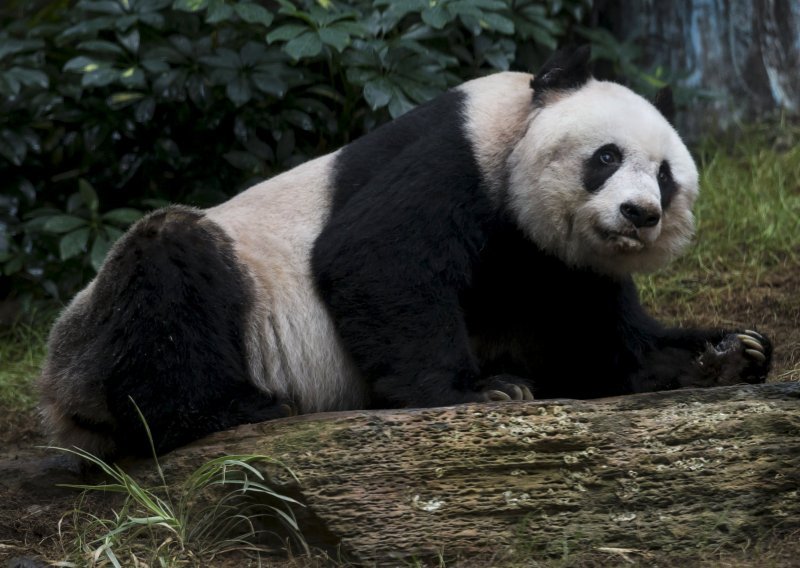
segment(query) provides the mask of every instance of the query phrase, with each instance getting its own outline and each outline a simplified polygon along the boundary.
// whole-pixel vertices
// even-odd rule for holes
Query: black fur
[[[674,124],[675,112],[675,107],[672,89],[668,86],[666,86],[657,91],[654,101],[654,105],[670,124]]]
[[[473,268],[495,217],[463,127],[463,94],[452,91],[345,147],[336,163],[334,207],[329,221],[315,244],[312,263],[321,295],[326,301],[343,340],[364,374],[374,382],[375,405],[429,405],[431,401],[457,402],[470,399],[480,369],[470,349],[466,327],[459,309],[459,292],[468,286]]]
[[[245,325],[253,300],[250,281],[236,261],[230,239],[200,212],[176,206],[152,214],[137,225],[114,250],[96,279],[91,306],[74,317],[81,321],[63,322],[60,327],[70,332],[69,343],[62,351],[74,360],[67,367],[88,381],[95,376],[96,388],[105,390],[108,408],[114,419],[112,423],[99,423],[94,417],[79,410],[71,417],[78,426],[111,436],[115,445],[126,453],[149,454],[151,450],[141,420],[131,400],[141,409],[153,435],[156,449],[160,454],[204,435],[242,423],[259,421],[280,416],[280,406],[250,383],[244,348]],[[62,356],[57,349],[50,357]]]
[[[677,186],[672,175],[670,166],[668,162],[664,161],[660,166],[657,177],[661,196],[661,204],[662,210],[666,210],[669,206],[677,190]]]
[[[576,49],[570,48],[561,49],[553,54],[536,74],[531,83],[534,93],[534,101],[542,102],[546,94],[551,91],[560,91],[576,89],[585,84],[591,76],[589,61],[591,53],[589,45],[584,45]]]
[[[619,169],[622,164],[624,157],[621,150],[614,144],[606,144],[596,150],[590,158],[585,162],[582,176],[584,188],[591,193],[597,192],[614,173]]]

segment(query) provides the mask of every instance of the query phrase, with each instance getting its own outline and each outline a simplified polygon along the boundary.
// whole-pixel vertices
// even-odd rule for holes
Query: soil
[[[55,486],[64,483],[76,483],[82,480],[80,472],[66,457],[41,447],[46,442],[39,430],[38,420],[32,412],[20,412],[16,409],[0,408],[0,554],[0,567],[9,566],[31,568],[64,559],[64,548],[58,531],[69,532],[72,512],[79,494],[76,490]],[[659,306],[653,311],[661,320],[691,325],[756,329],[772,338],[775,345],[774,361],[770,381],[800,380],[800,268],[787,263],[767,273],[755,284],[732,284],[722,281],[705,283],[690,301],[672,306]],[[789,566],[800,557],[800,545],[788,545],[783,542],[776,544],[771,566]],[[740,556],[726,554],[716,560],[727,566],[756,566],[768,551],[754,559],[751,552],[743,551]],[[607,565],[596,558],[585,565]],[[682,311],[681,305],[691,305],[691,315]],[[662,563],[649,558],[646,565],[658,565]]]

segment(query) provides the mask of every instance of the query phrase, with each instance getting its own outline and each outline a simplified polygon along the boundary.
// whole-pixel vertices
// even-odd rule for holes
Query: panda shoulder
[[[519,72],[500,72],[464,83],[457,89],[464,94],[463,112],[464,128],[483,176],[487,181],[492,192],[499,191],[505,178],[507,159],[513,149],[524,136],[527,130],[530,116],[534,109],[531,82],[533,75]]]

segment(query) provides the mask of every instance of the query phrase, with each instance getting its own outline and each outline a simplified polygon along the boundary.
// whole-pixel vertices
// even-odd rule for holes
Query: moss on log
[[[162,463],[176,473],[220,453],[262,453],[282,460],[299,477],[296,483],[287,477],[272,480],[307,504],[306,536],[323,535],[340,542],[345,552],[361,560],[383,562],[404,558],[509,550],[537,557],[560,555],[565,551],[623,548],[677,554],[746,545],[780,532],[800,529],[800,382],[658,393],[591,401],[554,400],[529,403],[481,404],[418,410],[331,413],[247,426],[213,436],[171,454]]]

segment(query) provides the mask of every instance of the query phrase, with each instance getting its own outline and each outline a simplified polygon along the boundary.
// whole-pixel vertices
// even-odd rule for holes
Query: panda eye
[[[594,159],[598,165],[606,167],[617,166],[622,160],[622,155],[618,147],[613,144],[607,144],[598,149],[594,154]]]
[[[668,165],[664,162],[659,168],[658,177],[657,175],[659,183],[665,183],[671,180],[671,173]]]

